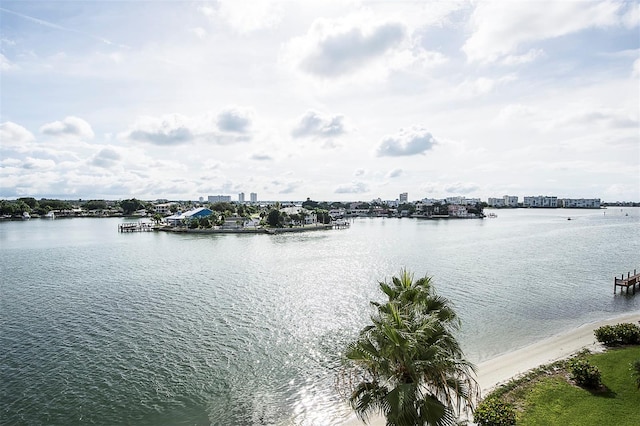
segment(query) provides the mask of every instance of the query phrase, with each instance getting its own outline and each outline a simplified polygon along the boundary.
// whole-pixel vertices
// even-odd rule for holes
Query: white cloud
[[[380,56],[400,43],[405,36],[405,28],[399,23],[386,23],[363,32],[363,28],[352,28],[338,32],[322,33],[323,25],[319,25],[320,29],[314,28],[318,33],[318,39],[313,51],[301,61],[301,67],[306,71],[313,74],[326,77],[332,77],[352,71],[363,66],[369,61]]]
[[[253,160],[260,161],[269,161],[273,160],[273,157],[268,154],[262,153],[253,153],[250,158]]]
[[[470,62],[492,62],[515,52],[523,46],[533,42],[557,37],[594,27],[604,27],[616,25],[620,20],[619,14],[623,3],[610,1],[528,1],[508,2],[498,0],[479,2],[471,18],[471,27],[473,34],[467,40],[462,48]]]
[[[199,142],[208,142],[219,145],[233,144],[239,142],[248,142],[251,138],[250,130],[252,123],[252,114],[250,110],[237,107],[227,107],[214,117],[212,113],[206,113],[191,117],[179,114],[168,114],[160,117],[144,116],[137,119],[128,131],[119,136],[136,141],[151,143],[157,145],[171,146]]]
[[[15,64],[13,63],[1,53],[0,54],[0,71],[6,71],[17,70],[20,68]]]
[[[12,146],[19,147],[29,143],[35,141],[34,135],[27,129],[13,122],[8,121],[0,124],[0,141],[2,141],[1,146],[5,147]]]
[[[626,12],[623,16],[622,19],[623,24],[628,28],[632,28],[637,27],[640,23],[640,8],[636,2],[632,1],[628,3],[628,8]]]
[[[112,148],[104,148],[94,156],[91,162],[94,165],[99,167],[108,168],[112,167],[118,163],[122,158],[122,157],[117,151]]]
[[[295,137],[319,137],[324,138],[340,136],[346,132],[344,121],[344,117],[339,115],[333,116],[329,116],[313,111],[307,111],[298,121],[291,134]]]
[[[527,53],[520,55],[511,55],[507,56],[503,59],[502,63],[506,65],[519,65],[529,63],[534,61],[539,58],[544,56],[544,51],[541,49],[530,49]]]
[[[345,76],[366,70],[368,74],[372,74],[372,66],[376,69],[374,74],[384,74],[386,69],[392,68],[394,61],[403,61],[396,54],[408,48],[408,30],[404,24],[398,21],[381,20],[368,14],[356,14],[337,19],[318,18],[311,26],[306,35],[292,39],[284,46],[283,59],[294,67],[310,75],[321,78],[335,78]]]
[[[402,169],[396,168],[397,169],[390,170],[386,175],[387,178],[395,178],[399,177],[404,173]]]
[[[283,180],[273,180],[271,183],[272,187],[271,190],[276,193],[281,194],[291,194],[295,192],[300,186],[301,182],[297,180],[291,180],[285,179]]]
[[[384,138],[378,147],[376,153],[378,157],[387,156],[410,156],[424,153],[432,149],[438,143],[432,135],[425,129],[418,127],[414,127],[408,130],[401,130],[398,135]]]
[[[451,92],[455,98],[464,99],[468,99],[489,94],[495,90],[498,86],[508,83],[517,79],[515,75],[511,74],[498,78],[490,78],[486,77],[470,78],[466,79],[457,85]]]
[[[195,27],[197,28],[192,28],[190,31],[200,39],[204,39],[206,37],[207,33],[207,32],[204,28],[200,27]]]
[[[23,162],[21,167],[25,169],[32,170],[46,170],[51,169],[55,167],[55,163],[53,160],[27,157],[25,161]]]
[[[4,158],[0,160],[0,171],[1,169],[12,168],[18,168],[22,163],[22,161],[16,158]]]
[[[450,194],[456,194],[461,195],[473,193],[479,189],[478,185],[474,183],[464,183],[456,182],[445,186],[444,190]]]
[[[52,122],[44,125],[40,128],[41,133],[52,136],[75,136],[82,139],[94,139],[94,133],[90,125],[84,120],[80,118],[72,116],[68,116],[64,120]]]
[[[172,145],[186,143],[193,140],[194,136],[186,123],[187,119],[183,116],[178,114],[172,114],[161,117],[151,117],[147,116],[141,117],[134,123],[133,128],[128,134],[129,138],[137,141],[148,142],[159,145]]]
[[[597,126],[608,129],[622,129],[626,128],[635,129],[639,128],[640,124],[637,117],[633,117],[626,115],[619,111],[612,110],[605,108],[595,110],[571,110],[567,112],[558,114],[548,122],[550,129],[557,129],[569,126],[578,126],[582,128],[589,126]]]
[[[632,77],[636,78],[640,78],[640,58],[634,61],[632,67],[632,74],[631,72]]]
[[[249,2],[245,1],[231,0],[218,0],[214,7],[206,6],[200,7],[200,11],[206,16],[211,19],[219,18],[225,22],[238,33],[245,34],[260,30],[273,28],[279,24],[282,18],[282,8],[280,3],[268,0],[254,1]]]
[[[369,186],[363,182],[355,181],[347,184],[342,184],[337,187],[334,192],[338,194],[360,194],[369,192]]]
[[[535,113],[535,109],[530,106],[522,104],[509,104],[501,109],[493,121],[496,124],[507,124],[516,121],[524,120],[525,121],[530,120]]]
[[[235,107],[229,107],[222,111],[217,118],[217,125],[220,130],[224,132],[241,133],[247,133],[252,123],[252,112],[246,109]]]

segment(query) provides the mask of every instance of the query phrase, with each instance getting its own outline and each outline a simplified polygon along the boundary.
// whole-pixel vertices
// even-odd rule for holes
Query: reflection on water
[[[560,210],[499,210],[497,219],[436,221],[407,219],[358,219],[346,230],[274,235],[177,235],[162,233],[118,234],[116,219],[78,219],[0,223],[2,291],[2,340],[0,398],[8,424],[75,424],[91,422],[102,424],[337,424],[350,413],[334,388],[342,348],[369,319],[369,300],[380,299],[376,284],[405,268],[434,277],[438,292],[454,301],[464,324],[460,338],[469,357],[476,362],[584,323],[640,309],[640,297],[613,296],[613,276],[640,267],[640,209],[596,211]]]

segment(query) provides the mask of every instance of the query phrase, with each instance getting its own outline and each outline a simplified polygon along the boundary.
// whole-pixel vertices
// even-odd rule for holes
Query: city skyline
[[[605,201],[640,201],[640,9],[634,1],[533,1],[325,2],[241,1],[165,2],[3,1],[0,7],[0,198],[115,199],[193,199],[218,194],[260,194],[261,200],[392,200],[407,192],[412,200],[458,196],[485,199],[507,195],[552,195],[562,198],[599,198]]]

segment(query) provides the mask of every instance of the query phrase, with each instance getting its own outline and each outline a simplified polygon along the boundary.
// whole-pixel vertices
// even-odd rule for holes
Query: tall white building
[[[250,201],[253,203],[257,202],[257,193],[252,192],[251,194],[250,192]]]
[[[558,207],[557,198],[556,196],[524,196],[523,207],[535,207],[550,208],[554,208]]]
[[[517,207],[518,205],[518,196],[512,196],[506,195],[503,197],[504,203],[504,205],[507,207]]]
[[[505,202],[504,198],[488,198],[487,204],[491,207],[505,207]]]
[[[245,195],[244,192],[242,192],[238,194],[238,199],[239,203],[244,203],[245,199]]]
[[[488,198],[487,204],[492,207],[518,207],[518,196],[513,196],[505,195],[501,198]]]
[[[400,204],[409,202],[408,201],[408,193],[407,192],[403,193],[400,193],[399,198],[399,202]]]

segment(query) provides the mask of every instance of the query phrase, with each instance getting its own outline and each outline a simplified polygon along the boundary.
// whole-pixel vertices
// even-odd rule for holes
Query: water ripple
[[[421,221],[405,219],[362,219],[343,231],[269,236],[141,234],[123,235],[115,232],[117,220],[32,221],[28,223],[1,223],[0,271],[2,275],[0,381],[0,401],[4,423],[38,425],[110,424],[165,425],[292,425],[340,424],[349,411],[334,387],[343,348],[369,319],[369,300],[380,300],[376,282],[399,272],[401,267],[432,276],[439,292],[454,301],[464,325],[459,338],[471,358],[476,362],[576,325],[640,308],[640,298],[611,297],[611,276],[638,265],[639,237],[638,208],[631,217],[597,212],[575,212],[576,221],[567,222],[564,212],[508,211],[491,221]]]

